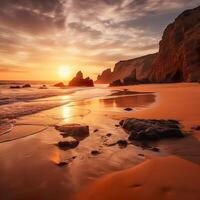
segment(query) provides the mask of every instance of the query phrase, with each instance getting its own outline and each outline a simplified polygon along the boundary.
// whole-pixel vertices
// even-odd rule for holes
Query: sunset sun
[[[70,71],[69,67],[65,66],[61,66],[58,70],[58,74],[60,78],[68,78],[70,76],[71,70]]]

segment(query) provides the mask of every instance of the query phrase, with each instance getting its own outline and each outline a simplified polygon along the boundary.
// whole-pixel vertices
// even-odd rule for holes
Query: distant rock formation
[[[62,88],[66,86],[65,85],[63,82],[58,82],[60,83],[57,83],[53,86],[58,87]]]
[[[119,62],[115,64],[114,71],[106,70],[97,78],[97,83],[102,82],[108,83],[112,83],[109,85],[126,85],[142,83],[159,82],[179,82],[183,81],[188,82],[195,82],[200,81],[200,5],[199,7],[186,11],[176,18],[174,22],[168,26],[164,32],[162,39],[159,45],[159,51],[157,54],[153,54],[129,60]],[[107,76],[108,78],[106,82]]]
[[[113,81],[114,85],[116,82],[121,83],[119,82],[124,82],[123,80],[125,79],[125,83],[126,81],[129,82],[135,80],[134,83],[137,79],[137,82],[140,81],[147,79],[151,71],[151,65],[154,60],[156,56],[156,54],[149,54],[151,55],[144,56],[137,58],[134,59],[121,61],[115,64],[115,66],[113,71],[112,73],[110,69],[105,70],[102,74],[97,77],[97,79],[96,83],[112,83]]]
[[[80,70],[73,79],[69,82],[69,86],[78,86],[93,87],[94,85],[93,80],[88,77],[84,79],[83,76],[83,74]]]
[[[95,83],[100,84],[106,84],[110,83],[110,78],[112,77],[112,73],[110,68],[109,68],[105,70],[104,70],[101,75],[98,75],[97,80],[96,79]]]
[[[152,69],[150,77],[150,81],[155,82],[174,82],[185,81],[187,82],[200,81],[200,6],[197,8],[185,11],[179,16],[175,20],[175,21],[166,28],[159,46],[159,52],[155,60],[152,65]]]

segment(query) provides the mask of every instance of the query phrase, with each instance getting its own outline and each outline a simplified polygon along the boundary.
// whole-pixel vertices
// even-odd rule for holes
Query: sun
[[[68,78],[71,72],[72,71],[68,68],[70,67],[65,66],[61,66],[58,70],[58,73],[61,78]]]

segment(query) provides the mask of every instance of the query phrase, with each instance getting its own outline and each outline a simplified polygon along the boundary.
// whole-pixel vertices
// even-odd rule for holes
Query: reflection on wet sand
[[[147,106],[155,101],[155,95],[151,94],[147,94],[149,95],[142,95],[126,96],[122,96],[110,98],[102,99],[99,100],[100,104],[102,104],[106,107],[138,107],[142,107]]]
[[[141,162],[145,159],[137,156],[138,147],[131,145],[122,151],[116,146],[108,147],[104,144],[107,139],[110,144],[128,136],[119,128],[115,127],[116,121],[104,115],[110,112],[124,112],[122,107],[131,107],[135,108],[142,107],[147,107],[155,102],[155,97],[152,93],[147,95],[133,96],[123,96],[115,97],[107,96],[103,99],[96,98],[71,102],[65,105],[48,110],[32,115],[21,118],[16,120],[17,125],[10,132],[3,135],[2,139],[20,139],[10,142],[2,143],[0,148],[1,152],[0,159],[0,198],[8,200],[17,199],[46,199],[50,200],[55,198],[60,200],[69,199],[69,197],[74,191],[79,189],[84,184],[101,175],[117,170],[124,169]],[[68,122],[86,124],[90,126],[90,135],[84,138],[76,148],[65,151],[60,150],[56,145],[58,142],[66,139],[54,127],[54,125],[69,123]],[[93,156],[90,152],[96,149],[102,153],[97,156]],[[113,134],[110,138],[104,138],[108,131]],[[63,162],[67,165],[60,167],[59,164]],[[40,131],[48,126],[48,129],[41,132]],[[95,128],[99,130],[94,133]],[[39,135],[34,133],[40,132]],[[22,140],[21,137],[26,137]],[[34,136],[27,137],[34,134]]]

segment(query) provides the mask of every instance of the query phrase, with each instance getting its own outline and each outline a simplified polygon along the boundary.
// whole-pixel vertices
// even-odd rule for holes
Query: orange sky
[[[87,0],[88,1],[79,0],[0,0],[0,80],[69,80],[77,71],[82,70],[85,75],[94,78],[104,69],[109,67],[113,68],[114,64],[120,60],[130,59],[158,51],[158,44],[166,25],[173,21],[176,16],[186,9],[194,7],[200,2],[196,0],[181,0],[183,1],[176,0],[172,1],[168,0],[159,1],[155,0]],[[59,72],[61,67],[65,68],[69,71],[68,76],[62,76]]]

